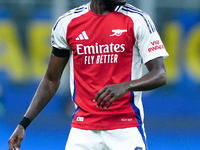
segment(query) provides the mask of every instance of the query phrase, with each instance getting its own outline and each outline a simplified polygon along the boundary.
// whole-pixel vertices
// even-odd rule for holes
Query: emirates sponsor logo
[[[98,43],[97,43],[94,45],[86,46],[82,44],[77,44],[76,46],[77,54],[80,55],[84,55],[84,64],[97,64],[114,63],[118,63],[118,58],[119,58],[118,54],[120,53],[123,53],[125,50],[125,44],[112,44],[114,43],[106,44],[102,45]]]
[[[78,55],[91,54],[95,54],[110,53],[116,52],[117,53],[126,51],[125,50],[125,44],[112,44],[114,43],[101,45],[97,43],[95,45],[85,46],[82,44],[77,44],[76,47]]]

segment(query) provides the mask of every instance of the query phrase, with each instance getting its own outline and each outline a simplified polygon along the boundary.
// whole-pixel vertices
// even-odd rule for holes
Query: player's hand
[[[24,138],[25,132],[24,128],[20,125],[19,124],[11,136],[8,142],[9,146],[9,150],[19,150],[21,146],[21,143]]]
[[[101,107],[103,109],[108,101],[107,107],[106,105],[106,109],[108,109],[114,101],[123,96],[128,92],[129,84],[128,82],[122,82],[124,83],[110,85],[106,86],[98,92],[94,99],[94,102],[97,102],[97,107]]]

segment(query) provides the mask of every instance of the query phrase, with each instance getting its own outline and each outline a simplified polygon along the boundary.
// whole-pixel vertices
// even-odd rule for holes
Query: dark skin
[[[147,68],[150,71],[146,75],[141,78],[140,79],[126,82],[123,82],[118,84],[108,85],[106,86],[98,92],[94,99],[94,102],[97,102],[97,107],[100,107],[102,110],[105,106],[107,110],[108,109],[114,101],[123,96],[129,91],[146,91],[154,89],[166,84],[166,71],[164,61],[162,57],[160,57],[150,61],[145,64]],[[108,102],[107,106],[104,105]]]
[[[50,60],[46,73],[39,86],[35,94],[27,111],[24,116],[28,118],[32,121],[41,111],[50,101],[56,92],[59,86],[62,73],[68,61],[68,58],[70,57],[62,58],[54,56],[51,56]],[[9,144],[9,150],[19,150],[20,146],[21,148],[21,143],[24,138],[25,132],[24,128],[20,125],[19,124],[11,136],[8,142]]]
[[[94,103],[97,103],[97,107],[104,109],[109,109],[113,102],[119,98],[123,96],[129,91],[142,91],[151,90],[159,87],[166,84],[166,71],[164,62],[162,57],[160,57],[150,61],[145,64],[150,72],[139,79],[131,81],[119,83],[119,84],[108,85],[106,86],[98,92],[94,99]],[[50,101],[56,92],[59,86],[62,73],[68,61],[69,57],[62,58],[54,56],[51,56],[49,64],[46,73],[39,86],[31,102],[31,103],[24,116],[28,118],[32,121]],[[103,15],[113,11],[117,5],[121,5],[125,3],[125,0],[91,0],[91,9],[94,13]],[[21,146],[21,143],[24,138],[25,133],[25,129],[20,125],[18,125],[8,141],[9,145],[9,150],[19,150]],[[110,1],[109,6],[107,3]],[[108,102],[107,106],[105,104]]]

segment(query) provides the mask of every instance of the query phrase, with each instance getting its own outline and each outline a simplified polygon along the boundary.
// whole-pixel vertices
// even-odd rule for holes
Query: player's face
[[[126,0],[102,0],[107,4],[116,6],[121,5],[125,5],[126,4]]]

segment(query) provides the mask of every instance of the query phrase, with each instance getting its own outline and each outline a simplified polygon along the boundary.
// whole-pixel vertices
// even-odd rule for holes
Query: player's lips
[[[127,1],[125,0],[112,0],[112,2],[119,3],[123,3]]]
[[[117,4],[121,5],[119,4],[124,5],[126,2],[126,0],[112,0],[113,3]]]
[[[119,2],[126,2],[126,0],[119,0]]]
[[[104,4],[111,5],[116,5],[114,6],[121,5],[125,5],[126,4],[126,0],[102,0],[106,3]]]
[[[126,2],[126,0],[117,0],[117,2]]]

